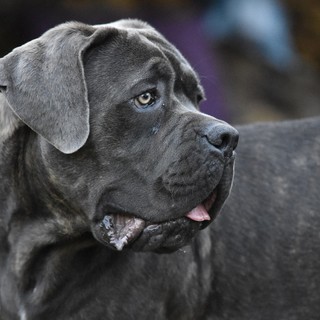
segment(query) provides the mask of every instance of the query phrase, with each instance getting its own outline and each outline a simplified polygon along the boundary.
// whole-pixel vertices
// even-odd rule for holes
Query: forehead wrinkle
[[[192,91],[192,92],[196,91],[204,97],[205,95],[198,76],[194,70],[188,62],[175,47],[168,43],[160,49],[166,58],[172,70],[173,80],[174,83],[178,83],[184,90],[187,95]]]
[[[164,77],[170,78],[173,77],[174,73],[173,69],[168,65],[167,61],[166,61],[161,57],[152,57],[147,63],[147,65],[145,69],[143,77],[139,77],[134,79],[132,83],[132,87],[136,86],[137,85],[143,81],[150,81],[148,82],[156,81],[159,77],[163,78]]]
[[[190,65],[185,59],[181,60],[177,59],[175,52],[170,51],[166,51],[166,55],[171,63],[172,66],[175,71],[175,77],[174,82],[177,87],[182,89],[187,96],[191,95],[195,96],[195,92],[202,95],[203,99],[206,96],[200,82],[198,75]]]

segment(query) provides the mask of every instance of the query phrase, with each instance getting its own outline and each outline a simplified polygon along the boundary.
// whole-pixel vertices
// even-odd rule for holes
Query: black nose
[[[210,144],[223,153],[225,157],[230,157],[237,146],[239,137],[239,134],[237,130],[231,126],[225,123],[220,123],[213,126],[208,127],[204,136]]]

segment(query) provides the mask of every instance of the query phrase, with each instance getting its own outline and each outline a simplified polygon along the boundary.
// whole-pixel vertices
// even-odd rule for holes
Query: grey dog
[[[231,189],[238,132],[228,124],[198,112],[198,106],[204,94],[196,74],[180,53],[149,25],[135,20],[124,20],[106,25],[92,26],[76,23],[67,23],[50,30],[41,37],[18,48],[0,60],[1,115],[0,132],[0,320],[100,319],[241,319],[316,319],[319,314],[319,285],[317,249],[319,245],[317,210],[319,201],[316,193],[319,169],[319,120],[243,128],[233,193],[222,210]]]

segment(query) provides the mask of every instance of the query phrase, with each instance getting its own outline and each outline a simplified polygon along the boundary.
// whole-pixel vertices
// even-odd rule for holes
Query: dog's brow
[[[135,93],[135,94],[139,94],[143,92],[143,91],[147,89],[152,89],[147,87],[150,86],[156,86],[157,82],[157,77],[145,77],[147,78],[143,78],[137,79],[137,80],[131,87],[131,91]]]
[[[153,72],[159,74],[169,76],[174,74],[173,68],[169,67],[168,62],[163,59],[164,58],[154,59],[155,58],[151,59],[150,64],[148,68],[149,72]]]
[[[146,67],[146,71],[142,77],[137,77],[133,82],[131,87],[134,89],[144,86],[148,83],[152,84],[156,84],[157,80],[163,78],[168,78],[172,77],[174,73],[173,71],[168,65],[163,59],[151,59],[150,63],[149,61],[149,66]]]

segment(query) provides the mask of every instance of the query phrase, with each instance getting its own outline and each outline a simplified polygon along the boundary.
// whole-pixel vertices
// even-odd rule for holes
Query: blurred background
[[[242,123],[299,118],[320,115],[320,1],[314,0],[160,0],[147,1],[137,0],[0,0],[0,56],[4,55],[14,48],[40,35],[48,29],[60,23],[72,20],[93,24],[106,23],[122,18],[137,18],[145,20],[155,27],[180,49],[183,54],[190,62],[199,75],[207,95],[207,100],[201,104],[202,111],[233,123]]]

